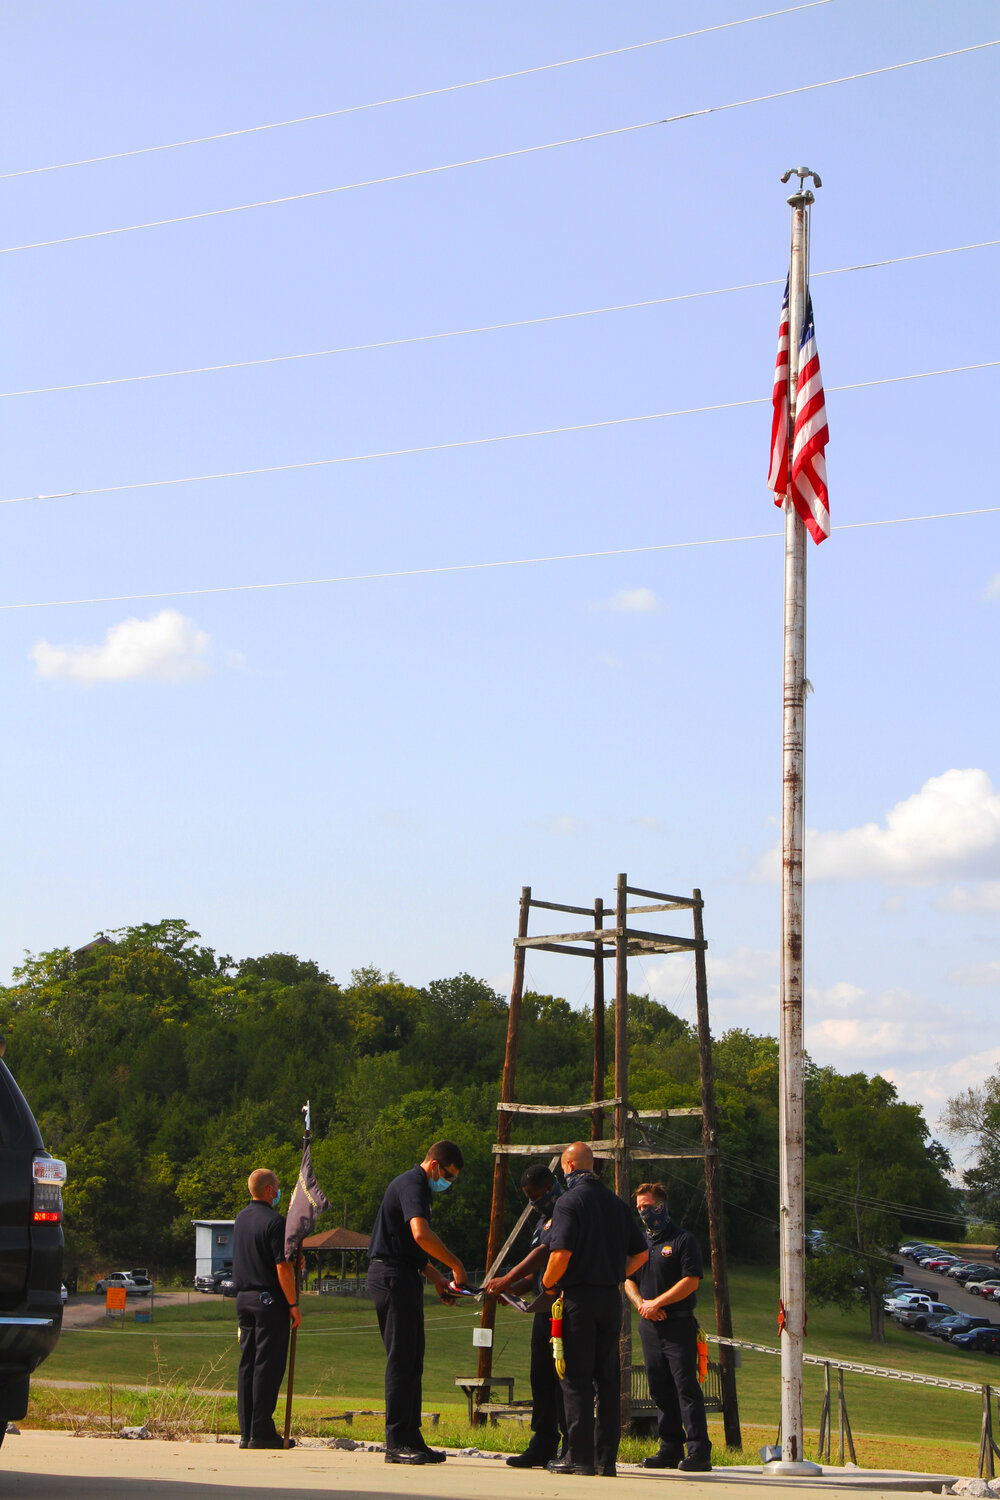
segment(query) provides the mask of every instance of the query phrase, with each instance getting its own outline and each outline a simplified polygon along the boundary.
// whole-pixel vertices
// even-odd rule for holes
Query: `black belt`
[[[381,1255],[369,1255],[369,1260],[378,1262],[393,1270],[407,1270],[419,1275],[423,1268],[412,1263],[406,1263]]]

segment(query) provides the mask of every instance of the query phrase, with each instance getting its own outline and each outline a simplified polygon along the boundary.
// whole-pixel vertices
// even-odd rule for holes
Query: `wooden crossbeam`
[[[514,948],[527,948],[554,951],[582,952],[589,957],[593,956],[588,950],[567,946],[585,943],[608,944],[617,937],[624,937],[630,946],[630,952],[633,944],[641,944],[650,951],[693,951],[704,945],[693,939],[627,927],[621,929],[616,927],[585,930],[576,932],[519,937],[514,940]],[[615,949],[607,948],[605,956],[613,956]]]
[[[532,908],[564,912],[588,917],[592,915],[593,907],[584,908],[576,906],[550,902],[532,898],[529,903]]]
[[[558,1116],[564,1115],[573,1116],[582,1116],[590,1114],[596,1109],[613,1108],[621,1101],[617,1099],[605,1099],[578,1105],[569,1105],[555,1106],[498,1102],[496,1110],[513,1113]],[[667,1112],[657,1112],[658,1116]]]
[[[562,1152],[570,1142],[559,1143],[523,1144],[493,1144],[492,1151],[494,1155],[519,1156],[543,1156]],[[633,1159],[661,1160],[701,1159],[706,1155],[716,1155],[715,1151],[706,1152],[704,1148],[682,1151],[667,1151],[652,1147],[630,1146],[629,1153]],[[610,1157],[621,1148],[621,1142],[613,1138],[594,1140],[588,1143],[596,1157]]]
[[[671,1117],[692,1116],[701,1116],[703,1112],[701,1105],[695,1107],[671,1108],[656,1110],[639,1110],[633,1111],[634,1116],[641,1120],[647,1119],[651,1120]]]
[[[675,908],[685,908],[689,909],[700,903],[692,898],[684,898],[666,893],[628,886],[626,888],[627,894],[645,897],[655,901],[672,902]]]

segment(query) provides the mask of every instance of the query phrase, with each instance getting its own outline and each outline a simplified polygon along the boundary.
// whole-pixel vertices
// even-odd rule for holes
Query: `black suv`
[[[5,1064],[0,1060],[0,1443],[6,1431],[7,1422],[22,1418],[27,1412],[30,1375],[56,1346],[62,1323],[61,1282],[63,1252],[62,1185],[66,1176],[66,1166],[46,1152],[33,1115]],[[5,1045],[0,1037],[0,1058]]]

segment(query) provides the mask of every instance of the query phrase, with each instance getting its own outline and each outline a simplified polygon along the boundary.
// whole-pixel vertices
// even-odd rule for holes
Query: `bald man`
[[[284,1258],[285,1219],[274,1210],[280,1198],[280,1187],[274,1171],[258,1167],[247,1178],[251,1201],[235,1218],[233,1249],[233,1276],[241,1353],[237,1384],[240,1448],[281,1449],[284,1443],[274,1424],[273,1416],[286,1363],[290,1328],[299,1326],[301,1319],[296,1293],[294,1266]]]
[[[628,1206],[594,1175],[592,1150],[585,1142],[575,1142],[562,1153],[561,1163],[568,1191],[555,1203],[549,1240],[550,1254],[542,1278],[543,1290],[563,1293],[563,1341],[566,1369],[562,1384],[567,1430],[567,1453],[547,1466],[554,1473],[614,1476],[620,1437],[620,1376],[619,1339],[622,1319],[621,1284],[644,1264],[648,1257],[647,1243]]]

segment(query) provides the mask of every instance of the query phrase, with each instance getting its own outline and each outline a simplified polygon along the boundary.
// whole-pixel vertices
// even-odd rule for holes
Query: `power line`
[[[696,414],[731,410],[772,403],[769,396],[645,414],[496,435],[335,457],[173,478],[142,481],[1,499],[0,505],[118,493],[127,491],[171,487],[228,479],[321,468],[391,458],[493,445],[521,440],[632,425]],[[826,387],[827,394],[880,386],[996,367],[1000,360],[979,363]]]
[[[459,83],[284,120],[156,145],[0,174],[0,181],[161,152],[299,125],[442,95],[612,57],[790,14],[828,4],[832,0],[809,0],[805,3],[774,11],[594,53]]]
[[[609,129],[531,146],[345,184],[210,210],[2,248],[0,255],[72,243],[230,215],[256,209],[321,198],[354,190],[435,175],[467,167],[501,161],[622,135],[712,114],[724,112],[910,68],[997,46],[1000,38],[950,51],[728,103],[691,110],[667,117]]]
[[[97,604],[149,601],[161,599],[277,590],[492,570],[515,567],[707,547],[763,540],[781,540],[783,531],[644,545],[565,554],[439,566],[285,581],[190,588],[83,598],[0,604],[0,612]],[[833,525],[832,532],[840,532],[1000,513],[1000,505],[978,509]]]
[[[623,311],[634,310],[782,285],[785,278],[770,279],[568,312],[420,335],[368,342],[354,345],[149,373],[11,391],[0,392],[0,399],[62,392],[160,380],[182,376],[219,372],[384,349],[569,321]],[[1000,238],[984,241],[812,272],[811,279],[879,268],[1000,245]]]

